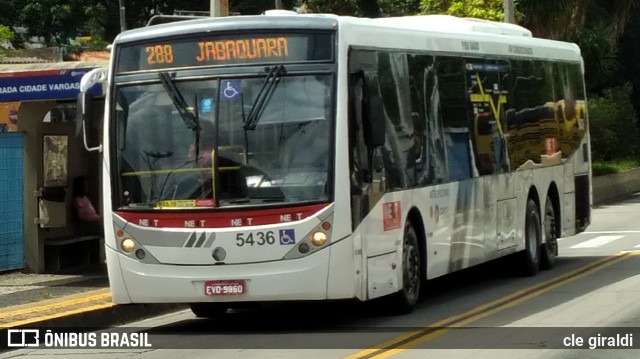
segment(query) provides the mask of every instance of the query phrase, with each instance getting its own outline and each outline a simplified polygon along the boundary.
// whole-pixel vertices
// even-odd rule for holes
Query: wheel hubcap
[[[552,209],[548,209],[546,212],[546,218],[545,222],[547,223],[546,229],[547,243],[548,252],[553,255],[555,255],[557,246],[556,233],[556,229],[555,216]]]
[[[528,224],[528,228],[527,233],[529,248],[532,258],[537,258],[537,253],[538,249],[537,244],[538,229],[535,222],[536,221],[530,220]]]
[[[403,275],[404,279],[403,282],[404,286],[407,296],[411,301],[415,301],[418,295],[420,280],[419,275],[420,271],[419,264],[419,259],[417,251],[415,247],[411,244],[407,244],[404,248],[405,255],[404,260],[404,271]]]

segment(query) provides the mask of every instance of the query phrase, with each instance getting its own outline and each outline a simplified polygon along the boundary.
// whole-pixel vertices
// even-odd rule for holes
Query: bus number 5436
[[[237,233],[236,236],[236,245],[240,247],[247,245],[253,246],[254,245],[273,245],[275,242],[275,235],[274,231],[264,231],[266,232],[259,231],[261,232]]]

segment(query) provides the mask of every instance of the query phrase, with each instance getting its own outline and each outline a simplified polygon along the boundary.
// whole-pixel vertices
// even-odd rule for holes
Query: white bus
[[[583,232],[590,222],[590,153],[582,59],[577,45],[536,38],[527,30],[515,25],[443,16],[367,19],[329,15],[276,14],[200,19],[158,25],[124,32],[114,40],[110,68],[84,77],[83,88],[100,81],[107,81],[103,150],[105,238],[109,277],[114,303],[188,302],[197,316],[215,315],[241,302],[352,299],[364,301],[388,295],[399,312],[412,310],[425,281],[514,253],[521,273],[528,275],[552,266],[558,253],[557,238]]]

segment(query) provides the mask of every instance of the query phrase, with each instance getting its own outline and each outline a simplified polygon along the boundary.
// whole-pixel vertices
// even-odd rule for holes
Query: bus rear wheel
[[[540,265],[542,269],[551,269],[555,262],[558,253],[557,230],[557,219],[551,198],[547,197],[544,214],[544,230],[546,241],[542,246],[541,255],[541,261]]]
[[[525,220],[524,237],[525,235],[525,249],[522,254],[521,264],[523,275],[528,276],[533,276],[537,274],[540,266],[540,256],[541,240],[542,234],[540,216],[537,204],[532,198],[529,198],[527,202]]]
[[[190,303],[189,305],[191,310],[196,317],[203,318],[208,318],[217,317],[222,315],[226,313],[228,309],[227,305],[223,303]]]
[[[402,259],[402,287],[399,292],[395,293],[392,298],[392,303],[394,311],[400,314],[404,314],[412,312],[420,296],[421,284],[421,265],[420,248],[418,242],[418,237],[414,228],[408,219],[405,225],[405,230],[403,242]]]

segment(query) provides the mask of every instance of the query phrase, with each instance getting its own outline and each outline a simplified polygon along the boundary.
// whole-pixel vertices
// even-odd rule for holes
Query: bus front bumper
[[[109,277],[113,300],[116,304],[139,303],[241,302],[277,301],[290,300],[320,300],[327,299],[327,287],[329,272],[330,249],[320,251],[299,259],[247,264],[200,266],[170,265],[154,265],[142,263],[120,254],[107,246],[106,251],[109,267]],[[226,281],[232,282],[242,281],[244,285],[243,293],[218,294],[206,293],[205,282]]]

